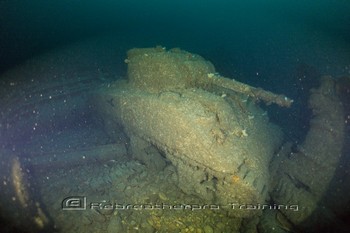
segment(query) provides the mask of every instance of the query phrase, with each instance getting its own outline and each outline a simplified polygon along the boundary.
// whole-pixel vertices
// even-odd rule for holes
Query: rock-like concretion
[[[285,147],[273,161],[271,164],[271,175],[273,178],[271,192],[272,199],[277,203],[285,203],[289,205],[299,205],[299,211],[292,211],[289,209],[283,209],[279,210],[295,225],[304,225],[304,227],[312,229],[316,226],[321,226],[324,224],[330,224],[335,219],[332,212],[325,205],[322,200],[336,171],[342,152],[344,145],[344,134],[345,130],[344,111],[343,106],[336,91],[336,81],[328,75],[322,78],[320,87],[316,89],[312,89],[309,101],[309,106],[312,110],[314,115],[310,122],[310,129],[304,141],[297,149],[292,152],[290,145]]]

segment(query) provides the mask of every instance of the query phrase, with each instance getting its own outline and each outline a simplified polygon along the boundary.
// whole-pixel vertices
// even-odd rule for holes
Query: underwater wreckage
[[[161,158],[152,158],[144,151],[150,146],[155,147],[165,155],[177,168],[177,174],[172,178],[177,181],[178,185],[185,193],[196,195],[204,200],[227,204],[233,200],[243,203],[263,203],[267,195],[269,178],[268,165],[274,153],[280,147],[282,135],[281,130],[276,126],[270,123],[263,110],[257,107],[255,100],[262,100],[279,104],[283,106],[289,106],[292,101],[286,97],[251,87],[233,80],[223,78],[216,74],[213,65],[198,55],[193,54],[177,49],[167,51],[160,47],[143,49],[133,49],[128,52],[128,82],[117,82],[108,88],[102,90],[96,95],[95,102],[102,119],[104,119],[107,130],[122,126],[130,139],[132,154],[145,163],[150,165],[157,162]],[[248,216],[253,213],[247,211],[239,211],[237,216]]]
[[[232,216],[257,218],[263,214],[258,227],[260,232],[270,232],[271,228],[283,230],[291,230],[298,225],[311,229],[314,223],[310,223],[306,221],[314,215],[319,216],[316,206],[326,189],[335,171],[339,159],[344,138],[344,123],[342,106],[335,92],[336,84],[332,78],[324,77],[319,88],[312,91],[309,104],[315,115],[311,123],[311,128],[301,148],[307,149],[307,156],[303,155],[290,159],[291,143],[282,144],[283,135],[279,127],[271,123],[265,113],[256,103],[261,100],[268,104],[273,103],[283,107],[289,107],[293,101],[283,95],[279,95],[222,77],[216,73],[213,65],[200,56],[176,48],[168,51],[161,47],[152,48],[130,49],[125,61],[128,65],[128,80],[118,81],[97,93],[93,99],[99,114],[103,120],[107,131],[121,126],[130,139],[130,152],[138,159],[151,166],[157,166],[163,155],[176,167],[177,171],[172,178],[183,192],[199,197],[204,202],[211,202],[219,204],[226,204],[233,201],[243,204],[263,204],[269,202],[297,206],[298,211],[291,211],[287,208],[278,210],[273,213],[247,210],[231,211]],[[151,155],[146,152],[150,146],[161,152]],[[326,122],[330,125],[327,129],[319,126]],[[308,167],[312,169],[314,175],[310,175]]]
[[[73,106],[79,106],[78,113],[93,109],[96,119],[113,140],[109,141],[102,145],[92,145],[80,149],[81,154],[71,151],[36,154],[29,160],[17,160],[21,168],[30,167],[41,170],[48,168],[55,170],[66,166],[73,167],[83,166],[98,161],[103,169],[109,169],[103,162],[114,161],[116,155],[130,155],[155,172],[165,170],[166,166],[174,168],[169,179],[186,195],[197,198],[196,205],[188,203],[189,207],[205,206],[212,203],[212,207],[220,207],[230,218],[241,232],[271,232],[272,227],[277,232],[296,232],[300,229],[312,230],[318,219],[330,220],[326,217],[332,215],[332,210],[324,207],[322,197],[327,190],[341,157],[344,140],[344,110],[339,97],[337,81],[329,77],[322,77],[320,88],[312,89],[309,105],[314,115],[310,123],[310,129],[304,142],[297,146],[297,150],[292,149],[292,143],[283,141],[283,133],[279,126],[270,122],[267,113],[257,104],[262,101],[268,104],[276,104],[282,107],[288,107],[294,102],[287,97],[247,85],[219,75],[211,63],[198,55],[178,49],[165,50],[163,47],[130,49],[126,61],[128,68],[128,80],[119,80],[108,84],[96,85],[96,80],[88,77],[79,78],[61,87],[62,83],[58,80],[50,83],[50,88],[68,93]],[[23,89],[17,97],[18,89],[4,101],[12,108],[5,117],[11,127],[6,134],[12,136],[7,144],[14,140],[20,140],[31,132],[33,124],[39,120],[44,133],[52,124],[51,119],[43,114],[31,116],[32,106],[42,113],[56,102],[55,122],[71,119],[65,116],[74,116],[74,108],[69,108],[64,105],[67,96],[57,92],[57,96],[43,90],[35,90],[35,84],[31,86],[23,85]],[[34,202],[27,202],[32,208],[25,214],[15,213],[13,218],[26,219],[29,213],[39,217],[30,226],[34,228],[45,228],[51,220],[55,221],[56,216],[44,211],[45,202],[38,207]],[[1,173],[7,183],[11,182],[8,173],[17,167],[10,163],[2,166]],[[11,161],[11,157],[16,158],[17,154],[2,149],[0,156],[4,161]],[[34,92],[33,97],[22,105],[12,104]],[[6,194],[8,196],[19,194],[14,182]],[[32,186],[23,172],[21,191],[26,187]],[[127,143],[118,143],[121,130],[129,137]],[[175,204],[162,195],[158,196],[170,206]],[[39,92],[51,97],[50,100],[38,97]],[[11,217],[10,209],[3,208]],[[80,156],[75,156],[84,154],[83,163]],[[21,128],[21,132],[13,130]],[[6,206],[2,201],[0,206]],[[32,193],[28,192],[28,199]]]

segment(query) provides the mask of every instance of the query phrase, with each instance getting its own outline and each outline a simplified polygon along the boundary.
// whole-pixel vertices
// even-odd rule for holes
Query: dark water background
[[[349,72],[350,48],[350,5],[348,1],[267,1],[249,0],[244,2],[219,0],[195,1],[125,0],[86,1],[78,0],[44,1],[12,0],[14,1],[0,1],[0,46],[1,72],[24,60],[52,48],[88,37],[111,33],[119,35],[125,48],[148,46],[159,44],[169,47],[179,47],[202,54],[225,70],[220,71],[232,75],[238,75],[248,81],[263,85],[267,80],[275,83],[288,82],[288,77],[298,63],[305,63],[324,73],[328,72],[337,75]],[[272,80],[271,75],[278,76],[278,80]],[[256,77],[257,71],[261,77]]]
[[[112,34],[119,38],[122,49],[126,51],[131,48],[161,45],[168,48],[177,47],[199,54],[212,61],[222,75],[235,78],[246,83],[290,96],[296,100],[295,108],[304,107],[308,94],[309,88],[317,84],[316,78],[325,73],[336,77],[350,73],[350,3],[346,1],[268,1],[250,0],[246,1],[206,0],[183,1],[175,0],[164,1],[158,0],[140,1],[142,0],[96,1],[78,0],[42,1],[11,0],[13,1],[0,1],[0,73],[32,57],[55,48],[90,37]],[[304,115],[297,111],[292,114],[283,115],[283,110],[277,110],[276,120],[280,123],[296,118],[303,122]],[[125,75],[125,68],[120,70],[121,75]]]

